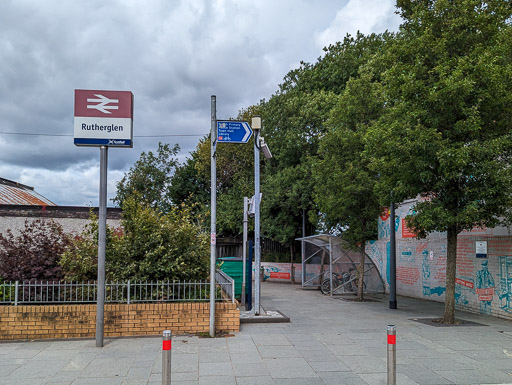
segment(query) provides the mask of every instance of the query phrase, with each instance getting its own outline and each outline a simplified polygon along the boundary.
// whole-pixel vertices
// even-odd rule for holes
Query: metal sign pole
[[[103,347],[104,325],[104,312],[105,290],[105,264],[106,242],[106,212],[107,190],[108,146],[100,146],[100,180],[99,203],[99,221],[98,258],[98,284],[96,322],[96,347]]]
[[[212,94],[211,99],[211,179],[211,247],[210,270],[210,308],[209,331],[210,337],[215,337],[215,297],[216,293],[215,288],[216,249],[216,171],[216,145],[217,133],[216,129],[217,125],[216,118],[216,96]]]
[[[389,266],[390,272],[390,290],[389,309],[397,309],[396,286],[396,243],[395,220],[395,206],[394,202],[391,202],[390,211],[390,267]]]
[[[248,198],[244,196],[243,203],[243,211],[244,209],[243,218],[243,245],[242,250],[243,258],[243,269],[242,288],[242,292],[241,303],[245,308],[246,300],[246,260],[247,253],[248,221]]]
[[[255,180],[255,193],[254,197],[255,217],[255,249],[254,253],[255,259],[255,286],[254,290],[255,294],[254,305],[254,314],[259,316],[260,310],[260,301],[261,279],[261,275],[260,271],[261,267],[260,232],[260,151],[259,149],[260,127],[255,127],[253,121],[253,129],[255,133],[254,150]]]

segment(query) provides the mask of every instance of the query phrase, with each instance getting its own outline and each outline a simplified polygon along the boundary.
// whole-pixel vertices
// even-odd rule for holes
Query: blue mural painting
[[[488,261],[484,260],[481,264],[481,269],[476,272],[476,277],[475,284],[476,289],[475,292],[478,296],[478,300],[480,303],[480,312],[484,314],[490,314],[491,310],[495,286],[495,282],[493,277],[488,268]]]
[[[383,257],[381,251],[379,247],[379,243],[377,241],[373,240],[374,241],[369,241],[370,247],[371,248],[370,253],[371,258],[377,267],[380,273],[381,272],[383,271]]]
[[[384,221],[381,219],[379,219],[378,224],[378,238],[381,239],[387,238],[390,236],[390,232],[388,220]]]
[[[499,281],[499,285],[496,291],[499,301],[499,307],[508,313],[512,313],[512,256],[503,256],[499,258],[499,271],[498,276],[500,277]]]
[[[431,273],[430,264],[428,260],[428,252],[427,250],[423,250],[422,254],[423,258],[422,265],[422,278],[423,296],[427,296],[430,297],[431,293],[430,281]]]
[[[455,294],[455,303],[458,305],[468,305],[469,301],[468,297],[474,297],[474,283],[473,278],[465,277],[466,276],[456,277]]]
[[[388,241],[386,244],[386,278],[389,285],[390,282],[390,258],[391,252],[390,247],[391,243]]]

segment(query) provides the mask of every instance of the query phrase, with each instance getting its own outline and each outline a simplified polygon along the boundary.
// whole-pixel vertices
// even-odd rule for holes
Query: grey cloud
[[[142,151],[156,150],[158,141],[181,145],[180,161],[184,159],[210,129],[210,95],[217,95],[218,118],[235,117],[240,109],[257,103],[275,92],[284,75],[302,60],[314,61],[322,52],[315,37],[333,23],[337,13],[348,1],[326,0],[319,3],[304,0],[218,1],[203,0],[181,1],[147,0],[143,2],[127,0],[99,1],[18,0],[0,2],[0,132],[35,133],[73,135],[73,89],[115,89],[133,91],[135,99],[134,135],[166,135],[195,134],[195,137],[134,138],[135,147],[131,149],[113,149],[109,153],[109,176],[111,187],[137,159]],[[35,137],[4,135],[0,133],[0,176],[30,184],[59,204],[83,203],[89,200],[97,201],[96,172],[98,168],[98,149],[75,148],[70,137]]]

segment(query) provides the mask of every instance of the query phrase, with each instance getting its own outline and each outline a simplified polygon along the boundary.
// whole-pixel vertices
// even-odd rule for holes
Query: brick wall
[[[172,330],[173,334],[188,334],[209,333],[209,303],[170,303],[168,304],[140,304],[120,305],[106,304],[104,315],[104,333],[105,337],[127,336],[160,335],[163,330]],[[66,338],[94,337],[96,322],[96,305],[69,305],[47,306],[0,306],[0,340]],[[240,314],[236,304],[230,303],[216,303],[216,332],[232,332],[239,331],[240,321]]]
[[[471,231],[461,232],[458,237],[457,250],[457,264],[455,294],[456,309],[492,315],[502,318],[512,319],[512,228],[497,227],[495,228],[476,228]],[[413,201],[400,205],[396,211],[396,275],[397,294],[436,301],[444,302],[446,289],[446,267],[447,245],[446,233],[434,232],[424,239],[417,239],[408,231],[404,222],[405,217],[413,212]],[[379,218],[379,240],[366,244],[366,251],[379,270],[387,288],[389,288],[390,272],[390,220]],[[478,258],[476,254],[476,242],[487,241],[487,258]]]
[[[64,206],[37,206],[15,205],[0,205],[0,234],[5,234],[8,229],[17,234],[24,228],[26,219],[29,223],[39,218],[44,218],[51,219],[60,224],[66,233],[79,233],[83,231],[87,223],[89,223],[90,207]],[[112,227],[119,227],[121,223],[121,208],[107,208],[107,224]],[[92,208],[92,211],[97,217],[98,213],[98,208]]]

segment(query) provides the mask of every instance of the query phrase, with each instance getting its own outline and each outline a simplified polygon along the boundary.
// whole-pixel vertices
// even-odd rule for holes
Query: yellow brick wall
[[[120,305],[106,304],[104,312],[104,333],[105,337],[126,336],[159,335],[165,330],[172,330],[173,334],[188,334],[209,333],[209,303],[166,303],[164,304],[140,304]],[[96,315],[96,305],[45,305],[43,306],[0,306],[0,340],[95,337]],[[240,325],[240,315],[238,305],[231,303],[216,303],[216,332],[232,332],[239,331]]]

